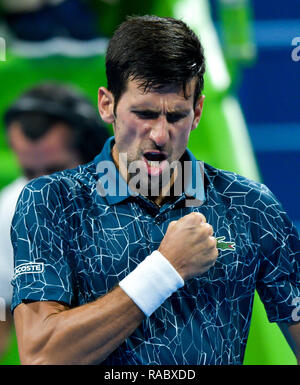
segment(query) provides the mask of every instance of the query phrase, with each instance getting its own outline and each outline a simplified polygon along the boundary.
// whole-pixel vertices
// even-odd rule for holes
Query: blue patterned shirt
[[[170,222],[193,211],[202,212],[213,227],[218,240],[219,256],[214,266],[205,273],[189,280],[136,329],[103,363],[108,365],[119,364],[242,364],[250,323],[254,292],[257,288],[271,322],[293,322],[292,314],[295,307],[294,299],[300,296],[299,235],[279,203],[266,186],[249,180],[236,174],[216,169],[197,161],[188,149],[185,155],[192,163],[190,176],[182,194],[159,207],[141,195],[132,194],[115,167],[111,175],[116,176],[117,196],[100,194],[99,189],[109,182],[103,173],[99,172],[99,161],[112,161],[111,150],[114,141],[111,137],[94,161],[71,170],[67,170],[33,180],[24,189],[19,199],[12,225],[12,239],[15,261],[14,289],[12,310],[23,301],[61,301],[73,307],[93,301],[104,295],[135,268],[149,254],[159,246]],[[200,175],[202,183],[194,190],[194,179]]]

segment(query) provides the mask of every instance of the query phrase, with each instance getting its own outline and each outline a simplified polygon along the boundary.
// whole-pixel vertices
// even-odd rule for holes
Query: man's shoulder
[[[65,190],[70,191],[74,188],[83,187],[87,188],[91,188],[95,182],[96,174],[96,170],[94,162],[89,162],[89,163],[77,166],[76,168],[59,171],[49,175],[42,176],[32,180],[26,185],[26,189],[32,191],[41,191],[49,188],[54,189],[58,189],[63,192]]]
[[[251,206],[260,206],[260,203],[267,204],[271,204],[278,201],[268,187],[262,183],[248,178],[237,173],[216,168],[210,165],[206,164],[204,166],[205,174],[208,180],[208,185],[218,194],[226,198],[230,199],[231,203],[239,203]]]
[[[79,200],[83,200],[90,199],[92,192],[96,187],[96,174],[94,162],[91,162],[72,169],[65,170],[48,175],[42,176],[32,180],[25,186],[19,198],[20,205],[18,206],[25,208],[33,202],[35,206],[39,205],[40,207],[44,206],[49,208],[61,206],[61,209],[67,205],[68,206]]]

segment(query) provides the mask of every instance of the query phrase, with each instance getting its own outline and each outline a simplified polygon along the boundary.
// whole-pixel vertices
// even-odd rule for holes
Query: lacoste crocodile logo
[[[216,237],[217,243],[217,248],[221,250],[230,250],[234,251],[235,249],[235,244],[234,242],[230,242],[224,241],[225,237],[226,236]]]

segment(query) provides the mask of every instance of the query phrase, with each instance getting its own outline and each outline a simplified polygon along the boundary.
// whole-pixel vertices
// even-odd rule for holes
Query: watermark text
[[[126,152],[119,155],[119,160],[118,164],[121,171],[119,176],[115,163],[107,160],[98,162],[96,170],[99,177],[97,184],[97,193],[103,197],[109,196],[112,197],[120,196],[125,197],[129,195],[137,196],[138,195],[154,197],[165,196],[174,196],[179,197],[185,192],[189,193],[188,195],[193,197],[200,196],[199,192],[202,190],[204,177],[203,162],[199,161],[174,161],[170,163],[166,161],[164,162],[150,162],[150,164],[142,160],[136,160],[128,163]],[[201,197],[198,202],[201,204]],[[189,201],[188,205],[193,206]]]
[[[0,297],[0,322],[5,322],[6,320],[6,303],[4,298]]]
[[[300,61],[300,37],[294,37],[292,40],[292,46],[296,46],[295,47],[292,51],[291,56],[293,61],[296,62]]]
[[[297,297],[293,299],[292,304],[294,307],[295,305],[295,309],[293,309],[292,314],[292,319],[295,323],[296,322],[300,321],[300,297]]]
[[[0,37],[0,61],[6,61],[6,43],[4,38]]]

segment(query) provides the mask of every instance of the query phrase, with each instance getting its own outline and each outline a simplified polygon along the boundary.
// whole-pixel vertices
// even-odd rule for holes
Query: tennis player
[[[197,37],[182,21],[151,16],[129,18],[119,27],[110,42],[106,56],[107,86],[99,88],[99,111],[103,120],[113,126],[114,134],[105,144],[101,153],[89,164],[36,179],[28,184],[21,194],[12,225],[12,240],[15,258],[14,292],[12,305],[18,339],[21,362],[27,364],[104,364],[109,365],[144,364],[242,364],[250,323],[254,293],[256,288],[265,306],[269,320],[280,324],[297,357],[300,362],[300,326],[295,311],[300,295],[299,237],[295,228],[277,200],[267,187],[230,172],[220,170],[198,161],[187,148],[190,133],[197,127],[201,117],[204,100],[202,93],[205,67],[202,47]]]

